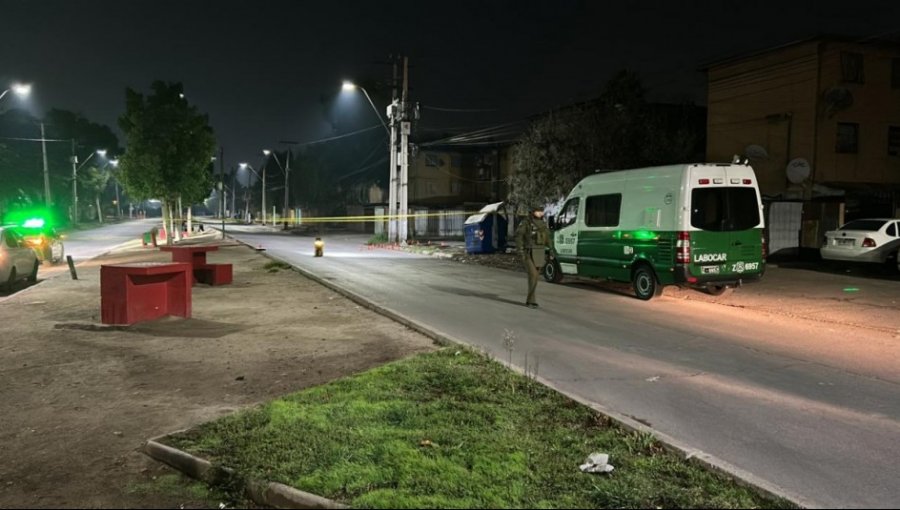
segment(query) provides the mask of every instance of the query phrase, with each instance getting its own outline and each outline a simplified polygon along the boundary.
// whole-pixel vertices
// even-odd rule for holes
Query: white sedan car
[[[0,228],[0,286],[10,290],[19,280],[25,279],[32,283],[37,281],[37,274],[40,263],[34,250],[29,246],[10,228]]]
[[[862,219],[849,222],[837,230],[827,232],[824,244],[820,251],[822,258],[828,260],[874,263],[889,263],[896,266],[900,271],[900,260],[898,260],[898,249],[900,249],[900,219]]]

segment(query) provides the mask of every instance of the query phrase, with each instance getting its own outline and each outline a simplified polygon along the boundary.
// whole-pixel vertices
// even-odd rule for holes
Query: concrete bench
[[[191,266],[185,263],[140,263],[136,264],[105,265],[101,266],[101,319],[104,324],[127,325],[171,315],[189,318],[191,314],[192,285]]]
[[[173,262],[186,263],[191,265],[194,278],[194,283],[202,283],[212,285],[223,285],[232,283],[233,279],[233,269],[231,264],[211,264],[207,263],[207,252],[218,251],[218,246],[166,246],[159,249],[172,253]]]

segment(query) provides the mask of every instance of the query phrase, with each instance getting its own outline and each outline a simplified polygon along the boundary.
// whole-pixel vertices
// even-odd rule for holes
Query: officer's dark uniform
[[[535,218],[533,210],[521,223],[515,232],[516,248],[528,275],[528,293],[525,305],[532,307],[537,307],[535,296],[535,291],[540,273],[539,273],[545,263],[545,250],[549,243],[550,237],[549,229],[541,218]]]

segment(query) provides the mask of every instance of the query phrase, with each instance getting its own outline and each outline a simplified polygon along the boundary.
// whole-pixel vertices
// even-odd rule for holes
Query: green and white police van
[[[545,280],[558,283],[566,275],[632,283],[637,297],[645,301],[659,295],[665,285],[690,286],[717,295],[746,282],[760,279],[765,270],[765,251],[763,210],[755,173],[750,166],[743,164],[683,164],[594,174],[582,179],[569,194],[558,214],[551,222],[553,251],[543,270]]]

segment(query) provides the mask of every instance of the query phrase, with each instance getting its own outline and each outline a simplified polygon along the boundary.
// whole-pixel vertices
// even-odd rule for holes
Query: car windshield
[[[755,189],[747,187],[712,187],[694,189],[692,193],[692,199],[691,225],[702,230],[723,232],[728,231],[741,231],[750,229],[755,227],[760,223],[759,206]]]
[[[865,231],[878,231],[888,222],[883,220],[856,220],[843,225],[839,230],[846,231],[844,230]]]

